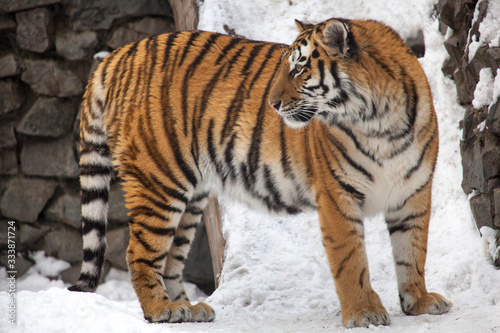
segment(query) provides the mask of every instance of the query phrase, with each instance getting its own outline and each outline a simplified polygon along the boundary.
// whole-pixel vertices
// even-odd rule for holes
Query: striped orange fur
[[[216,314],[205,302],[191,305],[182,286],[182,271],[195,230],[210,193],[225,193],[252,206],[269,212],[294,214],[317,209],[325,248],[341,305],[343,323],[348,327],[389,324],[389,316],[375,291],[371,288],[364,243],[363,218],[378,213],[385,214],[393,248],[402,310],[409,315],[445,313],[451,304],[440,295],[426,292],[424,275],[428,229],[431,207],[431,186],[438,148],[438,129],[429,85],[416,57],[392,29],[375,21],[330,19],[315,26],[296,22],[301,32],[291,46],[235,38],[215,33],[198,31],[165,34],[125,46],[108,56],[95,72],[87,87],[81,112],[81,170],[84,259],[80,280],[70,290],[93,291],[98,285],[104,258],[107,204],[110,176],[114,166],[124,183],[130,220],[130,241],[127,256],[132,282],[146,317],[150,322],[211,321]]]

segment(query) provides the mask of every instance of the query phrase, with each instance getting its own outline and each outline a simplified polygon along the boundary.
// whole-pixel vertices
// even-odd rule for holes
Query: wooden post
[[[214,274],[215,287],[218,288],[221,270],[223,265],[224,257],[225,242],[222,235],[220,211],[219,205],[217,200],[215,197],[211,196],[208,204],[203,214],[204,223],[206,224],[207,235],[208,237]],[[195,30],[198,25],[198,9],[197,0],[169,0],[170,5],[174,15],[175,25],[176,30]]]
[[[198,23],[198,9],[197,0],[169,0],[170,5],[173,12],[175,23],[175,27],[177,31],[186,30],[193,30],[197,29]]]
[[[203,214],[203,218],[205,222],[211,255],[212,263],[214,274],[215,287],[219,287],[220,278],[220,274],[222,270],[224,259],[225,241],[222,235],[220,209],[217,197],[211,196],[208,204]]]

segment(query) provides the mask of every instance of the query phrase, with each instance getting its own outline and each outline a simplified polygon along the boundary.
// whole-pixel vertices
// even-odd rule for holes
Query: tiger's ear
[[[322,44],[329,55],[334,56],[338,56],[343,57],[347,54],[348,46],[348,40],[349,30],[346,24],[337,20],[333,20],[326,23],[321,34],[315,38]]]
[[[299,32],[299,33],[305,30],[312,28],[315,25],[311,24],[302,22],[296,19],[295,18],[295,23],[297,28]]]

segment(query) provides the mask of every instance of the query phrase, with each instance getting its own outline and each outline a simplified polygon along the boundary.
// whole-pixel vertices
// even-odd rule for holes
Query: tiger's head
[[[331,19],[316,25],[304,24],[296,19],[296,24],[300,32],[297,38],[282,56],[280,67],[270,92],[269,105],[277,111],[284,119],[285,123],[291,127],[300,128],[304,126],[315,116],[329,124],[339,119],[348,118],[359,109],[359,103],[365,104],[363,93],[356,89],[349,72],[351,67],[356,65],[358,54],[358,46],[350,30],[349,21],[338,19]]]

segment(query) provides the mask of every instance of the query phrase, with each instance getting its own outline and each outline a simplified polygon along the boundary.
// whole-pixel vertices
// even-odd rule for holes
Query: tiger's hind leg
[[[168,255],[164,278],[167,292],[171,300],[175,302],[181,302],[187,305],[191,312],[192,321],[201,322],[213,321],[215,317],[215,311],[207,304],[203,302],[192,305],[189,300],[184,288],[182,274],[191,244],[194,238],[196,230],[208,201],[208,193],[202,193],[193,197],[188,204],[176,231],[173,243]]]
[[[179,222],[189,200],[180,190],[169,188],[163,184],[152,174],[148,175],[141,172],[139,168],[131,169],[124,172],[125,178],[124,188],[127,196],[127,206],[130,210],[129,217],[130,241],[127,253],[127,259],[132,283],[138,297],[146,319],[150,322],[182,322],[191,321],[191,313],[188,306],[182,302],[171,300],[167,293],[163,277],[166,260],[171,249]]]
[[[409,198],[402,207],[395,208],[386,212],[386,221],[392,245],[398,283],[398,287],[401,307],[404,313],[408,315],[435,314],[442,314],[448,312],[452,304],[442,296],[436,293],[428,293],[426,289],[424,268],[426,259],[428,230],[431,206],[431,183]]]

